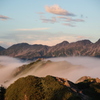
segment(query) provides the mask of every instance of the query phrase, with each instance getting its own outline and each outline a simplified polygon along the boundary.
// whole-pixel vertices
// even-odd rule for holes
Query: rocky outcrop
[[[100,79],[98,78],[92,78],[89,76],[84,76],[82,77],[75,82],[77,83],[84,82],[86,80],[90,80],[88,81],[93,82],[100,83]]]

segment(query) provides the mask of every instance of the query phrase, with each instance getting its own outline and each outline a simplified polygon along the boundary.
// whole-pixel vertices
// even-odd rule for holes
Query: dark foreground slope
[[[0,46],[0,51],[2,51],[6,49]]]
[[[27,59],[42,58],[52,57],[71,56],[93,56],[100,57],[100,38],[97,42],[93,43],[91,41],[87,40],[83,40],[71,43],[67,42],[68,41],[63,41],[63,42],[58,44],[54,46],[39,45],[33,44],[35,45],[30,45],[26,43],[23,43],[15,44],[8,48],[0,52],[0,55],[5,55],[19,58],[23,59]]]
[[[79,80],[77,81],[80,82],[76,84],[66,79],[51,76],[41,77],[32,76],[28,76],[19,79],[12,84],[7,88],[5,96],[5,100],[100,100],[100,82],[99,84],[100,79],[86,78],[82,78]]]
[[[4,95],[6,91],[6,90],[1,84],[0,89],[0,100],[4,100],[5,96]]]

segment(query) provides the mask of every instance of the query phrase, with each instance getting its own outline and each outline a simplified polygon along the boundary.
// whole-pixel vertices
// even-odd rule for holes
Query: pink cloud
[[[84,22],[84,20],[82,19],[74,19],[70,17],[62,16],[61,16],[56,17],[60,19],[64,19],[64,21],[65,21],[72,22],[70,21],[79,22]]]
[[[63,23],[63,25],[73,27],[75,27],[75,25],[68,23]]]
[[[82,19],[70,19],[73,21],[80,22],[84,22],[84,20]]]
[[[84,22],[84,20],[82,19],[78,19],[66,18],[66,21],[71,22],[71,21],[78,22]]]
[[[0,19],[3,20],[5,20],[12,19],[6,16],[0,15]]]
[[[45,10],[50,13],[60,15],[72,16],[76,16],[72,13],[68,12],[68,11],[63,9],[58,5],[55,5],[51,6],[45,6]]]
[[[41,21],[42,19],[43,23],[50,23],[48,22],[53,23],[57,22],[56,17],[52,17],[51,19],[42,18]]]

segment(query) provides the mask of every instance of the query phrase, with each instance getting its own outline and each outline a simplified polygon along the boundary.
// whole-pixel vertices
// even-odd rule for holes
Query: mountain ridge
[[[0,55],[5,55],[19,58],[23,59],[27,59],[42,58],[55,57],[70,56],[89,56],[100,57],[100,38],[97,42],[93,43],[89,40],[85,40],[87,39],[83,40],[82,40],[70,43],[68,41],[64,41],[53,46],[49,46],[40,44],[35,44],[31,45],[27,43],[21,43],[15,44],[6,49],[5,49],[1,51],[0,50]]]
[[[77,84],[70,81],[66,79],[49,75],[48,75],[45,77],[40,77],[29,75],[30,76],[20,78],[8,87],[5,94],[5,99],[10,100],[41,100],[99,100],[100,98],[100,82],[97,82],[96,79],[92,78],[87,79],[86,77],[82,77],[85,78],[80,82],[77,83]],[[99,78],[98,80],[100,80]]]

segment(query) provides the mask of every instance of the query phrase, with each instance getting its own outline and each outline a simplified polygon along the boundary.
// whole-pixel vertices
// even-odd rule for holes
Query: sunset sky
[[[14,44],[19,43],[23,43],[21,42],[32,44],[42,44],[52,46],[63,41],[74,42],[79,40],[88,39],[92,41],[92,42],[96,42],[100,37],[100,0],[0,0],[0,46],[2,46],[6,48]]]

